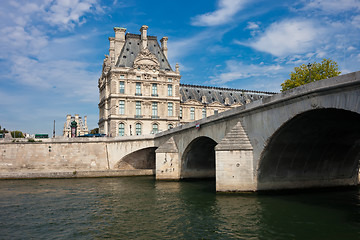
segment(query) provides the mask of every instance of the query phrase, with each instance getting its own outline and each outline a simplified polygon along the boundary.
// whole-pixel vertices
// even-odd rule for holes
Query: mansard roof
[[[240,104],[238,103],[244,104],[248,101],[252,102],[253,101],[260,99],[266,96],[270,96],[277,93],[271,92],[256,91],[240,89],[223,88],[206,86],[192,85],[184,84],[180,84],[180,88],[181,102],[185,102],[189,100],[195,100],[203,103],[203,95],[205,98],[206,104],[210,104],[216,102],[218,102],[224,105],[227,97],[229,102],[226,105]]]
[[[140,52],[141,44],[141,35],[128,33],[125,36],[125,43],[122,49],[116,64],[117,67],[128,67],[132,68],[134,63],[135,58],[137,57]],[[148,45],[147,47],[150,52],[155,55],[157,59],[160,64],[160,70],[173,71],[167,59],[161,49],[158,43],[156,36],[147,36]]]

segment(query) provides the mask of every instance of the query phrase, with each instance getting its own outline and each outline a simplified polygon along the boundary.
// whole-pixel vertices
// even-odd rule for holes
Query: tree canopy
[[[98,134],[99,132],[99,128],[95,128],[91,130],[90,129],[90,134]]]
[[[281,85],[283,89],[280,91],[285,91],[305,84],[316,81],[337,76],[341,73],[339,70],[338,64],[334,61],[330,59],[323,59],[321,63],[316,62],[312,63],[310,68],[305,64],[300,65],[299,67],[295,67],[294,70],[290,74],[290,79],[285,80]]]

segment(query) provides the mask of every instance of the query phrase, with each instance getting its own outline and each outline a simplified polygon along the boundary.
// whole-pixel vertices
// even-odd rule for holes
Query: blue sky
[[[104,54],[108,54],[108,36],[114,36],[113,27],[126,27],[128,32],[139,34],[139,30],[142,25],[149,25],[148,34],[158,36],[159,41],[164,35],[168,37],[168,58],[172,66],[179,62],[183,83],[279,92],[281,83],[287,79],[294,67],[304,63],[319,61],[323,58],[330,58],[338,62],[342,73],[346,73],[360,70],[360,0],[315,0],[293,1],[242,0],[162,1],[130,0],[125,1],[77,0],[20,0],[0,2],[0,125],[10,130],[19,130],[29,133],[52,133],[53,121],[56,120],[56,134],[61,135],[66,115],[78,113],[82,116],[87,115],[89,129],[97,127],[99,97],[97,83],[101,71]]]

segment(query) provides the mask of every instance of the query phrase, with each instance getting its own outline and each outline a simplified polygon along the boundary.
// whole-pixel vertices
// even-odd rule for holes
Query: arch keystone
[[[256,185],[254,181],[253,170],[253,148],[246,132],[240,121],[225,135],[225,136],[215,148],[216,156],[216,191],[223,192],[232,191],[243,192],[256,190]]]

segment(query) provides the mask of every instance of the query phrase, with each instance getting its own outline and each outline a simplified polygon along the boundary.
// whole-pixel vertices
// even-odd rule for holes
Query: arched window
[[[119,136],[124,136],[125,134],[125,127],[124,123],[119,123]]]
[[[154,123],[152,126],[152,132],[153,134],[158,133],[159,128],[158,130],[158,124]]]
[[[172,129],[173,127],[172,123],[171,125],[170,123],[168,126],[168,129]]]
[[[135,129],[136,127],[135,132],[136,130],[136,135],[141,135],[141,129],[142,127],[140,123],[136,123]]]

